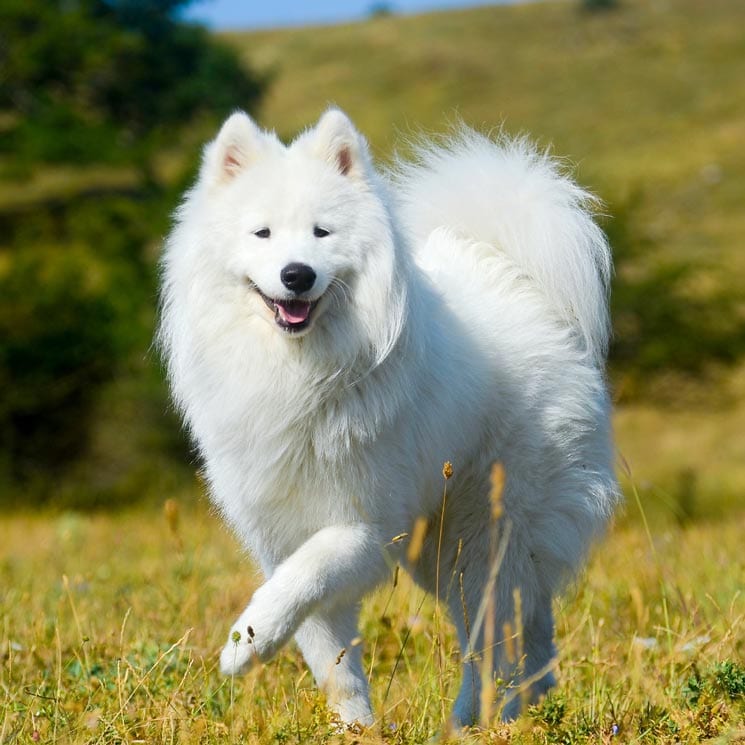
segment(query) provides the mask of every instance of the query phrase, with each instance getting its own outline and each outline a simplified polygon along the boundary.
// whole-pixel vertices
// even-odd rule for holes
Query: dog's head
[[[247,312],[264,319],[279,333],[291,340],[314,334],[346,336],[346,345],[359,338],[377,360],[386,355],[400,332],[405,302],[405,281],[383,189],[372,166],[365,141],[343,112],[330,108],[317,123],[287,146],[260,128],[245,113],[236,113],[226,121],[215,140],[206,149],[197,187],[185,206],[206,213],[200,232],[207,237],[201,250],[211,252],[226,280],[240,286],[245,295]],[[350,324],[358,333],[350,335]]]

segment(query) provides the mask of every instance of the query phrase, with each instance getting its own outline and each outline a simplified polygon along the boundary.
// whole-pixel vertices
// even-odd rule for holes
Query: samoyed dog
[[[360,600],[389,577],[397,562],[409,569],[417,582],[446,602],[462,648],[463,676],[451,719],[462,726],[478,720],[483,664],[489,663],[503,718],[516,717],[523,702],[538,699],[554,682],[552,597],[575,575],[592,540],[602,531],[617,499],[604,364],[609,332],[607,294],[611,264],[608,244],[592,217],[594,199],[569,178],[555,161],[523,140],[489,139],[463,126],[448,139],[421,144],[414,159],[382,175],[374,170],[365,140],[343,112],[332,108],[287,147],[241,112],[231,116],[205,150],[199,178],[182,203],[164,252],[160,335],[174,396],[201,454],[213,502],[258,562],[265,578],[227,635],[219,663],[230,676],[269,659],[293,637],[329,702],[343,722],[374,722],[357,634]],[[493,464],[504,468],[499,519],[489,505]],[[421,550],[406,551],[421,518],[426,520]],[[503,638],[510,627],[520,633],[517,657]],[[453,463],[443,502],[443,462]]]

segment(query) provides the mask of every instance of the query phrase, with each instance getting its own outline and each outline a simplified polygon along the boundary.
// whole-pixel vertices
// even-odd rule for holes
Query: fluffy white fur
[[[524,659],[511,664],[499,643],[494,650],[494,677],[525,685],[532,700],[554,683],[552,597],[578,568],[592,539],[601,532],[617,499],[603,363],[608,337],[607,291],[611,254],[591,216],[592,198],[563,173],[556,162],[524,141],[491,140],[465,128],[446,141],[422,146],[414,163],[402,164],[385,180],[375,173],[364,140],[344,114],[333,109],[287,147],[244,114],[234,114],[206,150],[199,179],[181,207],[164,252],[161,337],[174,395],[203,457],[212,497],[224,516],[256,558],[266,578],[232,628],[221,656],[221,670],[230,675],[269,658],[294,636],[319,685],[343,721],[373,722],[359,646],[354,644],[360,598],[388,577],[394,562],[405,563],[406,540],[390,543],[423,515],[432,526],[412,574],[421,585],[447,599],[465,656],[463,682],[453,710],[454,722],[466,724],[479,719],[479,664],[484,628],[474,628],[485,590],[496,596],[495,640],[515,617],[514,590],[520,589]],[[496,527],[489,521],[489,473],[497,460],[505,467],[504,516]],[[296,296],[316,303],[306,328],[282,329],[279,306]],[[314,285],[297,296],[282,283],[281,270],[294,262],[313,268]],[[436,568],[442,492],[442,464],[451,461],[439,572]],[[496,535],[505,551],[494,585],[488,583]],[[521,700],[506,692],[502,716],[516,716]]]

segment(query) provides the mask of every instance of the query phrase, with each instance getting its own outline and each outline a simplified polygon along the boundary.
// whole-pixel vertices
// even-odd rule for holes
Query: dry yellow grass
[[[715,390],[707,390],[703,383],[691,397],[690,387],[672,380],[670,386],[680,385],[682,399],[679,405],[660,405],[648,400],[618,406],[614,422],[618,448],[642,496],[647,510],[653,518],[720,518],[730,510],[745,510],[745,367],[739,366],[728,373]],[[620,475],[623,485],[628,489],[630,482],[622,467]],[[688,500],[688,504],[681,505],[681,500]]]
[[[364,607],[362,630],[375,710],[381,718],[375,728],[363,734],[338,733],[296,650],[289,646],[275,660],[234,681],[218,676],[217,651],[256,578],[238,547],[201,501],[194,505],[190,496],[180,508],[171,500],[164,511],[136,511],[113,515],[16,515],[0,520],[2,611],[0,627],[0,742],[137,743],[421,742],[443,727],[443,716],[456,689],[459,672],[452,629],[429,598],[404,577],[379,591]],[[693,742],[736,730],[745,713],[745,688],[737,689],[745,645],[745,571],[741,547],[745,513],[726,520],[669,528],[650,539],[640,527],[616,528],[595,552],[587,574],[557,606],[560,657],[556,695],[509,727],[495,723],[468,736],[472,742],[606,742],[617,727],[619,742]],[[685,688],[697,675],[703,691],[697,697]]]

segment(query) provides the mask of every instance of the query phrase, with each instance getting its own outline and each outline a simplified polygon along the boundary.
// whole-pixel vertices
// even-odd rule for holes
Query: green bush
[[[234,50],[220,44],[200,26],[179,22],[174,13],[187,2],[163,2],[156,0],[81,0],[71,3],[60,0],[7,0],[0,5],[0,66],[3,70],[0,105],[3,122],[0,132],[0,151],[20,162],[135,163],[147,167],[157,145],[171,144],[180,131],[187,130],[196,116],[224,115],[238,105],[249,109],[257,103],[264,84],[242,67]]]
[[[178,19],[185,0],[7,0],[0,5],[0,171],[5,195],[27,187],[28,177],[65,167],[75,180],[17,203],[0,203],[0,493],[5,505],[51,500],[79,507],[126,501],[158,488],[164,474],[186,460],[187,449],[172,416],[169,420],[167,397],[157,361],[150,352],[155,314],[157,245],[167,226],[177,187],[161,177],[164,154],[172,160],[175,143],[188,142],[196,128],[213,127],[230,109],[255,107],[265,84],[242,66],[235,51],[221,44],[203,28]],[[126,190],[106,183],[127,183]]]
[[[611,205],[613,217],[604,225],[613,249],[616,271],[612,289],[611,304],[614,332],[610,358],[614,370],[625,379],[627,392],[637,391],[669,372],[700,376],[714,365],[733,364],[745,353],[745,327],[740,310],[742,303],[740,295],[722,282],[705,294],[693,292],[697,279],[708,267],[664,255],[657,244],[643,229],[637,213],[644,197],[637,193],[624,202]]]
[[[37,214],[31,221],[19,221],[23,228],[10,235],[11,246],[3,251],[0,273],[0,384],[4,392],[0,406],[0,445],[5,481],[38,482],[44,474],[58,474],[85,449],[91,413],[99,386],[113,377],[119,361],[149,333],[147,328],[136,320],[140,307],[151,299],[152,285],[136,249],[144,238],[139,222],[127,222],[130,204],[116,200],[112,203],[101,202],[58,214]]]

